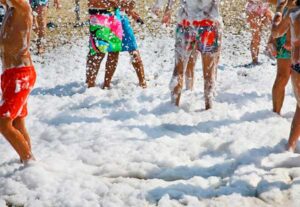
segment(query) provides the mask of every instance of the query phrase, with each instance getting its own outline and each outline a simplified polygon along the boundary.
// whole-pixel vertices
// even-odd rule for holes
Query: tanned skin
[[[101,63],[105,56],[105,53],[97,53],[96,55],[92,55],[88,54],[87,59],[87,63],[86,82],[88,87],[95,87],[96,85],[96,79]],[[119,52],[109,52],[107,58],[105,74],[104,83],[102,87],[103,89],[107,88],[111,88],[110,87],[111,80],[116,69],[119,57]],[[88,6],[89,8],[100,9],[108,9],[113,7],[117,7],[119,6],[119,2],[114,0],[89,0],[88,2]]]
[[[247,21],[249,24],[251,29],[252,37],[250,48],[252,59],[252,64],[255,65],[259,63],[258,60],[259,49],[261,40],[261,35],[263,27],[270,25],[273,17],[272,11],[268,9],[262,16],[257,15],[254,11],[253,13],[251,12],[247,13],[248,17],[247,16]],[[248,1],[251,2],[251,1],[252,0]]]
[[[43,54],[45,51],[44,40],[46,32],[47,20],[47,15],[48,7],[43,5],[44,6],[40,5],[33,9],[34,13],[33,18],[33,28],[38,37],[36,45],[37,45],[37,54]],[[58,0],[54,0],[54,5],[58,10],[61,6],[60,1]]]
[[[24,0],[1,0],[0,2],[7,7],[7,11],[1,28],[0,37],[0,47],[3,72],[8,69],[20,66],[31,66],[32,62],[31,57],[29,51],[31,28],[32,28],[32,17],[31,8],[28,2]],[[17,118],[13,120],[10,118],[0,118],[0,132],[8,141],[13,147],[19,155],[22,162],[25,162],[33,158],[31,151],[31,145],[30,138],[28,134],[25,126],[25,122],[24,118]]]
[[[136,51],[130,51],[129,53],[132,59],[132,64],[136,72],[139,82],[139,86],[143,88],[145,88],[147,87],[145,79],[144,68],[144,67],[139,50],[134,50]],[[135,1],[131,0],[122,0],[121,3],[121,9],[125,11],[128,16],[132,17],[135,21],[139,21],[142,22],[140,15],[136,12],[134,10],[136,5]]]
[[[132,18],[139,18],[139,15],[135,12],[133,10],[135,6],[134,0],[129,3],[125,0],[120,1],[104,0],[101,1],[97,0],[90,0],[88,4],[88,8],[105,9],[119,7],[124,10],[130,15],[135,16]],[[105,56],[105,53],[97,53],[96,55],[92,55],[88,54],[87,61],[87,65],[86,82],[89,88],[91,87],[95,87],[96,83],[96,78],[102,61]],[[102,87],[103,89],[110,88],[110,84],[118,63],[119,57],[119,52],[109,52],[107,59],[105,72],[104,83]],[[139,81],[139,85],[143,88],[147,88],[146,84],[144,72],[144,68],[142,60],[140,54],[138,50],[129,52],[132,58],[132,64],[137,74]]]
[[[213,95],[214,84],[216,79],[217,73],[217,66],[219,62],[220,57],[221,45],[217,52],[213,54],[206,54],[204,53],[201,55],[202,59],[202,63],[204,82],[204,87],[205,109],[207,110],[211,109],[213,104]],[[179,60],[175,63],[175,67],[173,73],[173,77],[177,77],[177,83],[173,90],[171,93],[172,100],[170,101],[177,106],[179,106],[181,96],[181,92],[183,87],[183,80],[184,72],[185,60],[179,58]],[[198,51],[194,50],[188,59],[185,76],[186,82],[186,88],[189,90],[193,90],[194,82],[194,70],[198,55]],[[172,13],[170,5],[168,5],[165,10],[162,21],[163,24],[169,25],[171,21],[171,13]],[[221,44],[221,34],[219,37],[219,41]],[[219,25],[218,21],[214,24]],[[153,12],[158,13],[158,10]]]
[[[285,88],[290,78],[291,73],[291,69],[290,65],[292,64],[291,59],[278,58],[277,61],[277,72],[275,80],[273,85],[272,92],[273,112],[274,112],[280,115],[284,100],[285,96]],[[275,43],[276,39],[272,38],[272,34],[271,36],[268,44],[268,48],[271,53],[275,56],[277,52]],[[286,35],[286,42],[284,46],[285,50],[291,51],[291,34],[289,29]],[[276,9],[277,14],[276,12],[274,19],[276,19],[278,14],[279,11],[281,15],[284,10],[283,4],[279,4]],[[272,0],[268,2],[277,5],[277,0]]]
[[[281,2],[277,9],[278,12],[275,17],[272,28],[272,36],[275,38],[279,37],[283,35],[290,29],[293,37],[291,41],[292,51],[292,64],[299,64],[300,62],[300,9],[300,5],[296,5],[297,0],[286,0]],[[288,143],[288,150],[294,152],[296,148],[298,140],[300,136],[300,74],[292,69],[291,77],[295,95],[297,102],[296,111],[292,123],[291,130]],[[295,7],[289,9],[289,14],[282,18],[282,7],[287,7],[285,6],[291,7]],[[293,19],[290,17],[293,16]]]

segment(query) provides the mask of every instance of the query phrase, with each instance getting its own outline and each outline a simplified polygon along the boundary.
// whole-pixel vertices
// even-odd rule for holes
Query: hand
[[[170,25],[171,19],[171,12],[170,11],[166,11],[164,14],[162,21],[163,24]]]
[[[291,51],[292,49],[292,47],[291,42],[285,42],[287,43],[283,46],[286,50]]]
[[[273,19],[273,24],[277,26],[278,25],[279,25],[282,20],[282,13],[278,12],[277,11]]]

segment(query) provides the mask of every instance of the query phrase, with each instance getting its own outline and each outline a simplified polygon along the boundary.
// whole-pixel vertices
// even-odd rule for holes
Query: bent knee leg
[[[0,121],[0,133],[5,133],[12,125],[12,120],[9,118],[2,118],[1,116]]]

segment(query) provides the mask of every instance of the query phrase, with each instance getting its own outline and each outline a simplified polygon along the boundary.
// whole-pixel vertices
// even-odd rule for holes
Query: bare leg
[[[119,52],[109,52],[108,55],[107,59],[105,72],[104,83],[102,88],[105,89],[105,88],[109,88],[110,86],[111,81],[116,69],[118,63],[119,57]]]
[[[261,38],[261,32],[259,27],[255,28],[252,28],[252,38],[250,47],[252,59],[252,63],[255,64],[259,63],[258,62],[258,59],[259,49]]]
[[[198,52],[196,51],[194,51],[191,55],[188,62],[185,75],[186,87],[187,90],[191,90],[191,91],[193,90],[194,82],[194,72],[195,66],[197,59]]]
[[[37,36],[38,34],[37,44],[38,54],[41,54],[45,52],[45,46],[43,41],[45,40],[45,36],[47,23],[47,7],[45,6],[38,6],[36,9],[37,15],[36,19],[37,25]]]
[[[288,144],[288,150],[294,152],[296,148],[297,144],[297,140],[299,139],[300,135],[300,109],[298,105],[297,106],[296,110],[292,123],[291,130],[289,139]]]
[[[279,115],[284,101],[285,93],[285,88],[289,80],[291,72],[290,65],[291,67],[291,60],[289,59],[278,59],[277,62],[277,73],[275,81],[273,87],[272,91],[273,107],[273,111]]]
[[[205,105],[205,109],[207,110],[212,108],[213,94],[214,91],[216,70],[218,65],[219,56],[218,52],[213,54],[206,53],[208,54],[202,54],[203,73],[204,79],[204,87]]]
[[[299,109],[300,101],[300,74],[294,71],[292,71],[292,80],[295,96],[297,100],[297,106],[296,110],[292,123],[290,135],[288,145],[288,150],[291,151],[295,151],[297,144],[297,140],[299,139],[300,133],[300,107]]]
[[[139,82],[139,86],[143,88],[145,88],[147,87],[145,79],[144,68],[144,67],[140,54],[138,50],[130,52],[129,53],[132,59],[132,64],[136,72]]]
[[[180,99],[181,95],[181,92],[183,84],[183,81],[184,65],[185,67],[184,60],[179,58],[178,59],[176,62],[175,68],[174,69],[173,74],[170,85],[171,91],[171,102],[177,106],[179,106]]]
[[[32,159],[32,154],[30,148],[26,139],[21,132],[14,127],[11,119],[9,118],[0,118],[0,131],[2,135],[3,135],[16,151],[19,154],[21,161],[25,162],[31,159]]]
[[[95,84],[97,76],[100,66],[100,65],[102,61],[105,56],[105,54],[103,53],[98,53],[100,54],[92,55],[88,54],[87,59],[87,64],[86,77],[86,81],[88,88],[93,87],[95,87],[96,83]]]
[[[250,45],[250,49],[252,58],[252,62],[253,64],[257,64],[258,62],[259,46],[260,46],[261,37],[262,23],[263,19],[261,17],[257,17],[257,15],[253,13],[249,13],[251,14],[248,14],[248,17],[247,21],[249,22],[251,30],[252,36],[251,44]]]
[[[30,150],[31,150],[31,142],[30,137],[27,131],[25,124],[25,119],[23,118],[18,118],[20,117],[16,118],[13,122],[13,127],[15,127],[18,131],[22,132],[21,133],[25,139],[28,145]]]

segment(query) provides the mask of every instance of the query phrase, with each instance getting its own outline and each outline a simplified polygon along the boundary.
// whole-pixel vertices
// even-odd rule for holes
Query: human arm
[[[290,27],[290,21],[289,12],[287,13],[279,23],[273,23],[272,27],[271,34],[273,38],[277,38],[282,36],[287,33]]]
[[[122,0],[121,5],[121,9],[125,11],[128,16],[129,16],[137,22],[141,24],[144,24],[144,22],[141,18],[139,14],[135,11],[134,11],[136,3],[134,2],[136,1],[130,0],[131,1],[126,0]]]
[[[282,21],[284,9],[285,9],[289,2],[288,0],[277,0],[276,12],[275,13],[273,20],[273,24],[275,24],[275,25],[280,23]]]

